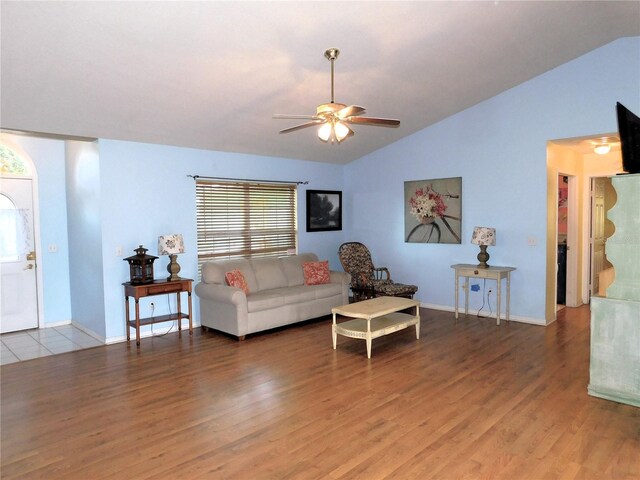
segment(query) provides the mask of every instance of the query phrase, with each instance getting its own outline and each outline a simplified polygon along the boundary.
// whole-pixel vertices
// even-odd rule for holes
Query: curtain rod
[[[270,180],[248,179],[235,178],[217,177],[206,176],[194,175],[186,175],[196,180],[200,178],[205,179],[221,180],[236,181],[250,182],[267,183],[273,183],[280,184],[278,183],[286,184],[307,185],[310,181],[286,181]]]

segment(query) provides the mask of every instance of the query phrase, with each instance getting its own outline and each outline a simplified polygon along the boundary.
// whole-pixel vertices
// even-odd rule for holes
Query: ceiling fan
[[[401,121],[394,119],[367,117],[360,116],[366,112],[364,107],[339,103],[334,103],[334,63],[340,53],[337,48],[327,49],[324,55],[331,63],[331,101],[317,106],[315,115],[299,115],[273,114],[274,119],[305,119],[310,121],[281,130],[280,134],[288,133],[309,127],[320,125],[318,136],[323,142],[340,143],[347,138],[354,136],[354,131],[346,124],[354,124],[389,127],[398,127]]]

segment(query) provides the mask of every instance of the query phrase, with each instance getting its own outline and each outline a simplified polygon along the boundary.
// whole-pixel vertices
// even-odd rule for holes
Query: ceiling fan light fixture
[[[332,127],[331,123],[326,123],[322,124],[320,128],[318,130],[318,137],[324,142],[328,142],[331,136],[332,132]]]
[[[345,124],[339,121],[334,124],[334,130],[335,136],[338,142],[340,142],[344,140],[348,135],[350,130]]]
[[[596,154],[603,155],[609,153],[612,147],[608,144],[599,144],[594,147],[594,151]]]
[[[346,139],[355,135],[349,124],[391,127],[397,127],[401,124],[399,120],[393,119],[361,116],[367,111],[364,107],[334,102],[334,63],[340,53],[336,47],[325,51],[325,57],[331,62],[331,101],[317,106],[315,115],[290,115],[276,114],[272,118],[285,119],[306,119],[304,123],[280,130],[280,134],[288,133],[311,127],[320,124],[317,134],[320,140],[326,143],[340,143]]]

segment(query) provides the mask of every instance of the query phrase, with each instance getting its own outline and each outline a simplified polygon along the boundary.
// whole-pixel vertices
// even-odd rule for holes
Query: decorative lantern
[[[154,279],[153,266],[153,261],[159,257],[146,254],[147,249],[140,245],[139,248],[135,249],[136,255],[123,259],[128,262],[130,267],[130,284],[141,284],[152,283]]]

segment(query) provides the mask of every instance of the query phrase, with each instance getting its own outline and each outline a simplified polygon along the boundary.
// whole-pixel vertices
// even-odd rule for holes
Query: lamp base
[[[170,262],[167,266],[167,270],[171,275],[166,279],[169,281],[176,281],[181,279],[178,274],[180,272],[181,268],[177,261],[177,254],[169,254]]]
[[[489,268],[489,265],[487,263],[488,259],[489,261],[490,256],[487,251],[487,246],[485,245],[480,245],[480,251],[477,256],[477,258],[480,263],[478,264],[478,268]]]

